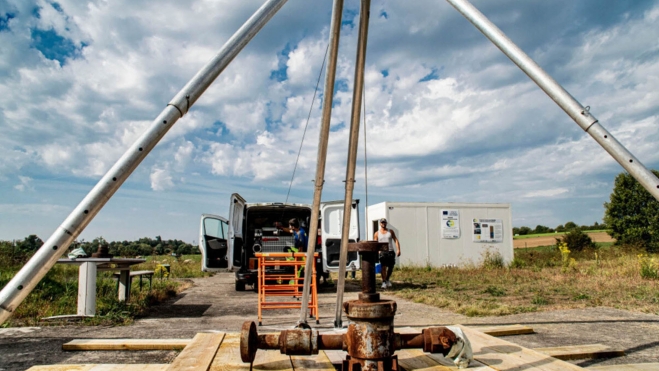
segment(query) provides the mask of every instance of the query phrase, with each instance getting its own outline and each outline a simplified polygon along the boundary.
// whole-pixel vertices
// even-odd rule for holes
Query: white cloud
[[[25,176],[18,176],[20,183],[14,186],[14,189],[19,190],[17,191],[23,192],[27,190],[34,190],[34,189],[31,183],[32,183],[32,178]]]
[[[174,182],[169,169],[163,168],[153,168],[150,175],[151,187],[154,191],[163,191],[174,188]]]
[[[538,190],[526,193],[521,197],[528,198],[550,198],[558,196],[569,192],[569,190],[565,188],[556,188],[554,189],[550,189]]]

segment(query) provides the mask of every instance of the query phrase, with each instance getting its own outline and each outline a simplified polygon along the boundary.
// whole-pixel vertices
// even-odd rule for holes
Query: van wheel
[[[245,282],[241,281],[235,281],[235,291],[245,291]]]
[[[259,288],[258,281],[254,283],[253,286],[253,291],[257,293],[259,292]]]

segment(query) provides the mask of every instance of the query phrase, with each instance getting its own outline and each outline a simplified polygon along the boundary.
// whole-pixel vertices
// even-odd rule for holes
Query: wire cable
[[[318,77],[311,104],[304,130],[301,142],[299,149],[294,167],[293,173],[291,178],[285,202],[287,204],[289,197],[294,179],[297,167],[302,149],[308,126],[312,112],[320,81],[326,60],[329,47],[328,43],[325,53],[321,67]]]
[[[365,229],[367,233],[365,240],[369,240],[368,231],[370,222],[368,216],[368,195],[367,160],[367,144],[366,111],[366,99],[365,94],[366,88],[364,83],[363,92],[363,121],[364,125],[363,129],[364,133],[364,166],[365,188],[365,205],[364,203],[365,211]]]

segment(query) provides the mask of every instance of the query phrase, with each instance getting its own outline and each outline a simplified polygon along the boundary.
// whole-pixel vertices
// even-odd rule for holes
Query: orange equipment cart
[[[259,326],[262,325],[262,310],[290,309],[300,309],[304,278],[301,272],[306,263],[306,253],[256,253],[255,255],[258,259],[258,318]],[[315,318],[317,325],[319,322],[316,277],[316,264],[312,264],[312,271],[310,287],[309,316]],[[281,300],[286,297],[295,299],[292,301],[276,301]],[[314,263],[319,254],[314,253]]]

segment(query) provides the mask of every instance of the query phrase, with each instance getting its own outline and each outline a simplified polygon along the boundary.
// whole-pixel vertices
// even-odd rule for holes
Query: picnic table
[[[58,259],[57,264],[79,264],[77,315],[72,315],[56,316],[47,318],[50,319],[69,317],[94,317],[96,310],[96,285],[97,271],[119,271],[119,280],[118,301],[128,301],[130,294],[130,266],[142,263],[146,261],[145,259],[127,258],[113,258],[74,258]]]

